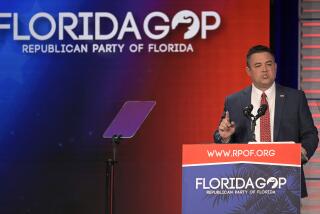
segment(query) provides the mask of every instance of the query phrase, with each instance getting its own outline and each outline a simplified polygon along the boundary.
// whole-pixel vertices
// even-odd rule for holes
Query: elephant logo
[[[273,183],[271,188],[273,189],[277,188],[278,184],[278,180],[274,177],[270,177],[269,179],[268,177],[267,184],[268,185],[271,183]]]
[[[189,24],[188,31],[184,33],[184,39],[190,39],[194,37],[198,32],[200,28],[200,22],[198,16],[193,12],[189,10],[183,10],[179,12],[173,18],[171,26],[173,30],[176,29],[179,24]]]

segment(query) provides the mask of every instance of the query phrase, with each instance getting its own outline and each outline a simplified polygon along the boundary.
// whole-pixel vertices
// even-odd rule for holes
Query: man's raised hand
[[[219,133],[223,140],[225,142],[229,140],[231,136],[235,131],[235,123],[232,121],[231,123],[229,113],[228,111],[225,112],[225,116],[222,120],[219,126]]]

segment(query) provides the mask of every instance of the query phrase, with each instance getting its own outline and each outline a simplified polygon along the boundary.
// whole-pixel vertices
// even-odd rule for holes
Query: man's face
[[[276,77],[276,68],[277,66],[272,55],[270,53],[266,52],[262,52],[260,53],[256,53],[252,55],[249,59],[249,65],[246,69],[246,70],[252,81],[255,86],[259,89],[264,91],[268,89],[273,83]]]

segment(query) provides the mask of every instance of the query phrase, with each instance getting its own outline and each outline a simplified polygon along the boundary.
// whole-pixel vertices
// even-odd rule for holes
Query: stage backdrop
[[[245,55],[248,48],[254,44],[269,44],[269,0],[226,0],[204,1],[155,0],[117,1],[95,0],[61,1],[37,0],[23,1],[13,0],[0,3],[0,195],[0,213],[78,213],[103,213],[105,201],[104,189],[105,175],[105,158],[110,155],[110,140],[102,139],[102,134],[124,102],[128,100],[155,100],[157,104],[135,137],[120,144],[116,178],[116,213],[181,213],[181,160],[182,144],[212,142],[212,134],[218,123],[222,110],[225,96],[246,86],[249,82],[245,72]]]

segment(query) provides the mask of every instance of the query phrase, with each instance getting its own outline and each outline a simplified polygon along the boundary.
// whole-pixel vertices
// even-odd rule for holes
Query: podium
[[[270,144],[214,144],[199,144],[183,145],[182,166],[182,214],[210,214],[214,213],[221,214],[254,214],[265,213],[263,214],[286,213],[295,214],[300,212],[301,152],[301,144],[276,143]]]

